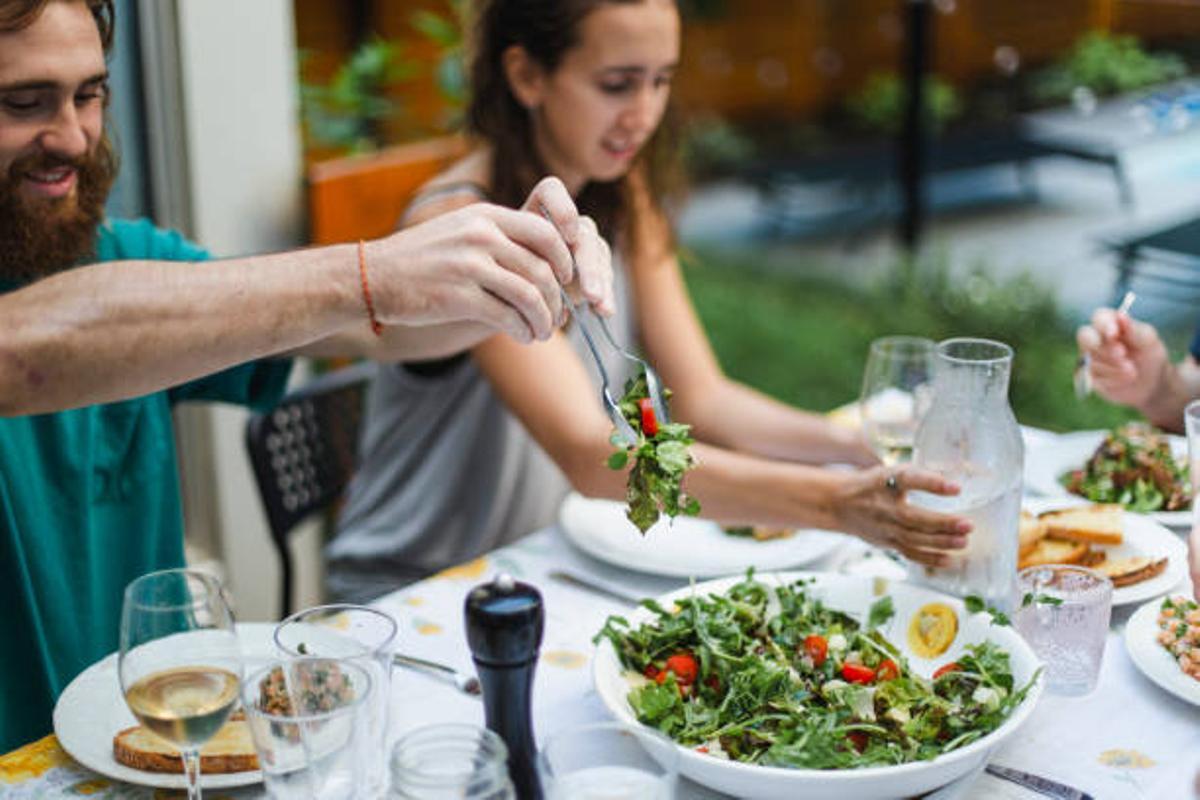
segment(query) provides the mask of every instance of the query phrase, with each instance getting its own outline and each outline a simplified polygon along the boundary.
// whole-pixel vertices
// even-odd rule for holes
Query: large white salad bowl
[[[918,796],[942,786],[972,770],[1026,721],[1041,695],[1043,682],[1040,676],[1022,702],[1000,727],[973,743],[931,760],[893,766],[835,770],[798,769],[762,766],[720,759],[677,744],[680,773],[703,785],[738,797],[759,800],[822,800],[883,800],[890,798]],[[991,641],[1008,652],[1016,686],[1025,686],[1042,665],[1027,644],[1011,627],[994,625],[986,612],[970,614],[960,600],[923,587],[871,577],[797,571],[755,575],[756,579],[770,587],[804,578],[813,580],[808,590],[827,605],[865,621],[870,605],[885,593],[893,598],[895,616],[879,630],[902,651],[912,670],[928,678],[936,668],[961,656],[966,645]],[[930,602],[946,603],[958,613],[959,632],[948,650],[934,660],[914,656],[907,643],[908,623],[918,609]],[[639,724],[626,698],[631,685],[610,642],[603,640],[596,651],[593,663],[594,684],[604,704],[617,719],[632,725]],[[663,608],[670,608],[676,598],[697,594],[721,594],[743,579],[738,577],[703,582],[657,598]],[[625,616],[634,627],[656,616],[641,606]]]

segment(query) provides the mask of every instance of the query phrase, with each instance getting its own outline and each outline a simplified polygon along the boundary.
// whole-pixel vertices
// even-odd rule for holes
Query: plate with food
[[[1080,500],[1047,499],[1025,500],[1021,516],[1018,568],[1046,564],[1072,564],[1089,567],[1109,577],[1114,582],[1113,605],[1122,605],[1142,602],[1168,593],[1178,586],[1187,574],[1187,547],[1183,539],[1148,515],[1132,513],[1115,504],[1089,504]]]
[[[1200,604],[1184,596],[1175,596],[1147,602],[1133,614],[1127,623],[1124,636],[1126,648],[1135,665],[1152,681],[1165,690],[1195,705],[1200,706],[1200,658],[1192,658],[1193,653],[1200,655]]]
[[[1144,424],[1131,423],[1111,431],[1085,431],[1063,434],[1043,444],[1029,448],[1026,454],[1025,482],[1037,494],[1053,497],[1080,497],[1093,502],[1118,504],[1130,511],[1147,514],[1166,526],[1183,527],[1191,524],[1191,488],[1188,476],[1186,439],[1158,431]]]
[[[651,726],[673,739],[682,774],[703,785],[744,798],[888,798],[923,795],[971,771],[1028,720],[1042,692],[1041,663],[1012,627],[995,623],[988,611],[969,612],[961,600],[923,587],[883,579],[827,573],[791,572],[727,578],[680,589],[605,622],[593,662],[594,682],[603,703],[621,722]]]
[[[92,665],[74,679],[60,695],[53,714],[54,732],[64,750],[84,766],[108,777],[133,784],[172,789],[187,789],[186,779],[176,751],[140,727],[125,703],[118,676],[117,654],[113,653]],[[247,723],[238,711],[201,751],[201,785],[203,789],[219,789],[255,784],[262,780],[253,743]],[[248,669],[277,657],[271,642],[272,624],[243,623],[237,626],[242,653]]]
[[[727,527],[706,519],[683,516],[660,519],[643,534],[627,518],[624,503],[586,498],[573,492],[566,499],[559,510],[559,524],[569,541],[591,556],[620,567],[653,574],[676,577],[714,577],[742,573],[748,568],[779,569],[804,565],[826,556],[847,540],[845,534],[816,530],[770,529],[763,527]]]

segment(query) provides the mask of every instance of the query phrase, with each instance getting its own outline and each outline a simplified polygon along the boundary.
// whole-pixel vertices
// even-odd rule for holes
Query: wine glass
[[[189,800],[199,800],[200,749],[223,726],[237,702],[241,672],[240,651],[231,610],[225,600],[219,580],[208,574],[185,569],[172,569],[147,574],[130,583],[125,590],[120,632],[119,677],[127,705],[146,729],[180,750],[187,780]]]
[[[864,373],[860,403],[863,434],[868,444],[885,465],[892,466],[910,461],[917,427],[931,400],[934,344],[930,339],[906,336],[889,336],[872,341]]]

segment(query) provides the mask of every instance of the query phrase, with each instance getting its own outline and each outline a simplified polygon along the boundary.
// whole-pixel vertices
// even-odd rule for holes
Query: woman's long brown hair
[[[538,180],[548,172],[536,149],[529,111],[519,103],[509,87],[502,55],[510,46],[519,45],[548,73],[558,68],[566,52],[579,43],[579,28],[586,16],[604,4],[647,2],[643,0],[478,0],[474,7],[468,68],[471,91],[466,116],[467,131],[492,147],[491,200],[512,207],[519,207]],[[676,154],[677,124],[671,103],[656,132],[644,146],[627,175],[612,182],[589,182],[575,200],[581,211],[595,219],[603,235],[638,254],[650,229],[640,218],[645,212],[662,219],[682,190],[681,172]]]
[[[43,12],[48,3],[56,0],[0,0],[0,32],[10,32],[22,30],[32,24]],[[115,13],[113,0],[79,0],[85,3],[95,18],[105,52],[109,52],[112,42]]]

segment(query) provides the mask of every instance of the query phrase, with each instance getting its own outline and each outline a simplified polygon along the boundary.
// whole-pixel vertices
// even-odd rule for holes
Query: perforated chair
[[[326,508],[340,497],[357,464],[357,445],[367,385],[375,373],[375,364],[360,364],[323,375],[284,397],[276,407],[266,413],[251,415],[245,430],[246,446],[268,521],[271,537],[280,559],[282,579],[280,606],[281,618],[291,613],[294,568],[288,542],[291,531],[310,514]]]

